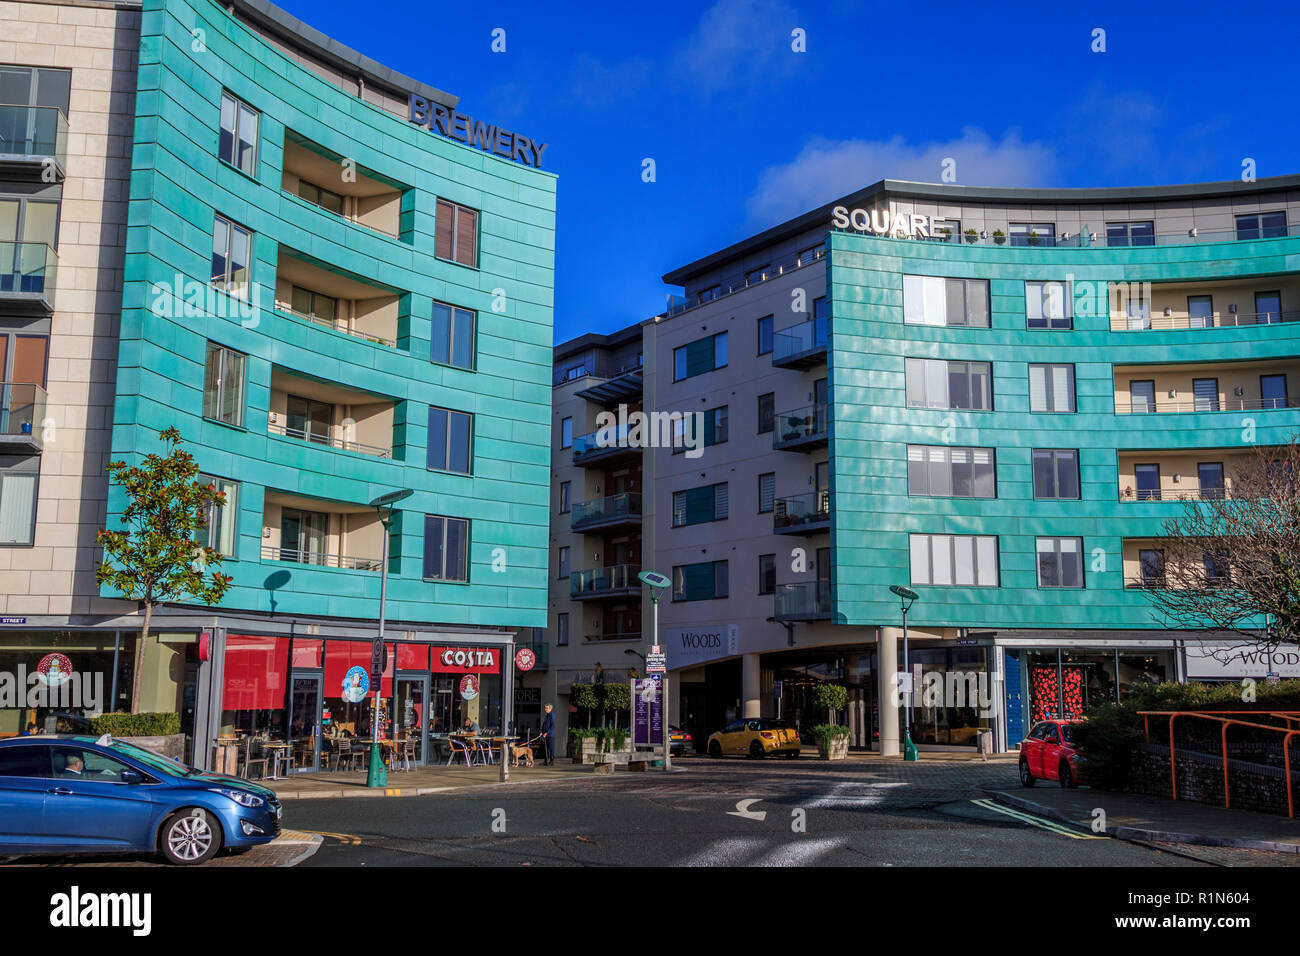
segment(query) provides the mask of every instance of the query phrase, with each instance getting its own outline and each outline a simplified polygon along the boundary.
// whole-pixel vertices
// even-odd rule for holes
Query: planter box
[[[818,751],[821,759],[835,760],[847,758],[849,747],[850,736],[846,734],[831,738],[818,738]]]
[[[124,741],[173,759],[183,759],[185,744],[185,734],[176,734],[175,735],[159,736],[115,737],[115,739]]]

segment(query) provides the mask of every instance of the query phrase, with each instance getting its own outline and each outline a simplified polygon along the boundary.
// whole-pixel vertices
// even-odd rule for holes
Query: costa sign
[[[529,648],[520,648],[515,655],[515,663],[517,668],[521,671],[525,672],[529,671],[535,666],[536,660],[534,652]]]
[[[499,668],[500,661],[498,648],[433,647],[433,671],[444,673],[471,673],[496,672]]]
[[[917,238],[932,238],[932,223],[930,217],[918,214],[904,215],[896,212],[891,214],[889,210],[855,208],[851,210],[844,206],[833,207],[832,223],[834,228],[845,229],[882,236]]]

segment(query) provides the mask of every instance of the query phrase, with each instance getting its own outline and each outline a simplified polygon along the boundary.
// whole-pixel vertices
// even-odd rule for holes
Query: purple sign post
[[[633,746],[661,746],[663,738],[663,684],[661,675],[653,675],[646,678],[632,680],[633,710]]]

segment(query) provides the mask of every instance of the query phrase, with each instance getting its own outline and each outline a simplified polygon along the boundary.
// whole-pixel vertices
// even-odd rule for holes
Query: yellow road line
[[[347,845],[359,845],[363,842],[360,837],[349,834],[326,831],[319,831],[303,830],[304,833],[314,833],[337,840],[339,843]]]
[[[989,799],[976,799],[971,802],[981,807],[1046,830],[1075,839],[1109,839],[1106,836],[1080,833],[1062,824],[1040,818],[999,804]]]

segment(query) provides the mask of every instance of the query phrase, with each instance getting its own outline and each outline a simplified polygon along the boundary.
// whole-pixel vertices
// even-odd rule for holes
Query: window
[[[1255,292],[1255,318],[1257,324],[1274,324],[1283,321],[1281,309],[1281,297],[1279,291]]]
[[[757,268],[746,271],[746,285],[755,284],[766,280],[769,276],[770,265],[766,264]]]
[[[1053,246],[1055,230],[1054,223],[1011,223],[1008,228],[1008,232],[1011,246]]]
[[[1030,364],[1029,369],[1030,401],[1030,412],[1053,413],[1072,413],[1077,410],[1074,377],[1074,366],[1065,364]]]
[[[1072,329],[1072,290],[1069,282],[1062,281],[1027,281],[1025,284],[1027,327],[1031,329]]]
[[[571,481],[565,481],[560,483],[559,490],[559,513],[571,513]]]
[[[1071,500],[1080,498],[1080,485],[1078,451],[1071,449],[1035,449],[1032,453],[1035,498],[1044,500],[1063,499]]]
[[[1137,500],[1162,500],[1160,468],[1158,464],[1136,464],[1135,469],[1136,494]]]
[[[678,381],[724,367],[728,364],[727,353],[727,332],[721,332],[674,349],[674,381]]]
[[[40,456],[29,457],[0,455],[0,545],[31,546],[34,542],[34,536]]]
[[[1107,246],[1149,246],[1154,244],[1154,223],[1150,221],[1137,221],[1133,222],[1106,223]]]
[[[799,266],[803,266],[822,259],[825,255],[825,244],[823,243],[802,250],[799,254],[798,259]]]
[[[672,526],[679,527],[727,519],[729,510],[728,483],[724,482],[687,490],[674,492]]]
[[[672,600],[676,602],[719,599],[728,597],[728,561],[717,561],[675,566],[672,573]]]
[[[427,460],[426,467],[436,470],[467,474],[471,473],[471,457],[473,422],[472,414],[431,406],[429,410]]]
[[[0,66],[0,103],[9,104],[51,107],[59,108],[66,115],[69,110],[71,71],[66,69],[11,66]],[[24,137],[17,136],[9,138],[20,139]]]
[[[425,515],[424,563],[423,577],[427,579],[464,583],[468,583],[469,520],[433,515]]]
[[[558,578],[562,580],[570,577],[570,546],[563,546],[558,548],[557,558],[558,572]]]
[[[304,180],[299,180],[298,193],[299,197],[317,206],[337,215],[343,216],[343,197],[339,194]]]
[[[474,347],[476,314],[472,311],[434,301],[432,310],[431,359],[434,363],[469,369],[474,367]]]
[[[1145,330],[1150,330],[1152,326],[1150,310],[1151,304],[1149,296],[1141,291],[1136,294],[1131,293],[1124,297],[1128,331]]]
[[[758,567],[759,595],[769,595],[774,594],[776,585],[775,554],[765,554],[758,557]]]
[[[226,496],[224,504],[213,503],[208,506],[204,524],[205,531],[197,536],[203,544],[228,558],[234,557],[235,551],[238,517],[238,483],[233,481],[201,473],[196,480],[203,484],[210,484]]]
[[[1214,326],[1212,296],[1208,295],[1194,295],[1187,298],[1189,320],[1187,325],[1191,329],[1206,329]]]
[[[1265,213],[1241,215],[1236,216],[1236,239],[1241,240],[1266,239],[1287,236],[1287,222],[1285,210]]]
[[[46,387],[47,380],[49,345],[49,336],[42,334],[36,335],[13,332],[0,328],[0,382]],[[10,428],[13,424],[12,417],[24,412],[30,415],[35,409],[30,405],[34,392],[30,389],[13,389],[9,397]]]
[[[245,103],[223,90],[221,100],[220,121],[219,158],[251,176],[255,177],[259,114]]]
[[[569,613],[559,613],[557,616],[557,646],[567,646],[569,642]]]
[[[1193,380],[1193,387],[1194,409],[1199,412],[1204,411],[1220,411],[1220,398],[1219,387],[1217,378],[1199,378]]]
[[[1084,574],[1082,564],[1082,537],[1041,537],[1036,539],[1038,582],[1039,588],[1084,588]]]
[[[207,346],[204,386],[203,417],[242,428],[243,420],[246,355],[208,341]]]
[[[907,324],[985,328],[990,326],[989,287],[987,280],[904,275],[904,319]]]
[[[1284,408],[1289,407],[1287,384],[1287,377],[1283,373],[1260,376],[1261,392],[1261,407],[1267,409]]]
[[[949,361],[910,358],[905,361],[907,401],[909,407],[949,409],[992,410],[991,364],[986,362]]]
[[[720,285],[715,285],[700,291],[697,295],[697,301],[701,304],[717,299],[721,297],[721,289]]]
[[[332,324],[338,315],[338,306],[337,299],[314,292],[298,286],[293,286],[291,292],[291,309],[294,313],[310,318],[325,321]]]
[[[1222,499],[1225,495],[1225,485],[1223,463],[1198,463],[1198,485],[1199,497],[1203,499]]]
[[[477,267],[477,246],[478,212],[439,198],[436,208],[435,256],[471,267]]]
[[[573,441],[573,421],[571,417],[567,417],[561,420],[561,448],[566,449],[572,447]]]
[[[944,535],[912,534],[910,539],[911,583],[921,585],[944,585],[992,587],[998,586],[998,545],[996,536]]]
[[[1130,382],[1130,410],[1134,413],[1152,413],[1156,412],[1155,397],[1155,385],[1154,380],[1135,380]]]
[[[1223,551],[1204,551],[1202,558],[1203,567],[1206,583],[1210,585],[1222,585],[1228,582],[1230,576],[1229,567],[1229,558],[1227,553]]]
[[[217,214],[214,219],[211,273],[211,284],[232,296],[248,300],[249,268],[251,249],[251,232]]]
[[[773,329],[774,315],[768,315],[758,318],[757,323],[758,355],[770,354],[773,350]]]
[[[1163,549],[1139,549],[1139,582],[1141,587],[1149,588],[1164,587],[1165,583],[1165,554]]]
[[[29,746],[10,747],[0,751],[0,777],[46,778],[50,776],[49,756],[50,747],[40,745],[31,745]]]
[[[758,396],[757,406],[758,435],[774,431],[775,418],[774,405],[774,393],[766,393]]]
[[[327,444],[330,442],[330,432],[334,417],[334,405],[295,395],[287,395],[286,400],[286,412],[287,424],[285,433],[291,437]]]
[[[996,494],[994,452],[992,448],[932,446],[908,446],[908,494],[921,496],[995,498]]]
[[[704,446],[708,446],[725,443],[728,439],[728,406],[724,405],[704,412]]]
[[[774,509],[775,473],[766,473],[758,475],[758,513],[771,513]]]

